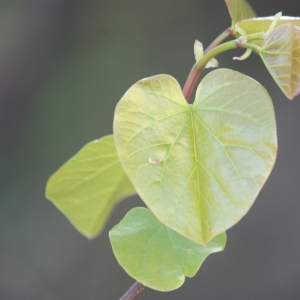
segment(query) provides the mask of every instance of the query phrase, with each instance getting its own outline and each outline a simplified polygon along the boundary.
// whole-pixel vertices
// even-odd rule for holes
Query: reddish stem
[[[183,88],[183,94],[187,102],[188,102],[189,99],[196,83],[201,73],[202,69],[197,69],[195,64],[192,68]]]
[[[186,101],[189,101],[189,99],[197,81],[203,69],[203,68],[198,69],[196,64],[194,64],[186,81],[182,91]],[[215,39],[207,48],[204,52],[204,54],[205,54],[212,49],[218,45],[228,37],[233,34],[233,30],[230,28],[228,28]]]
[[[188,101],[190,97],[194,87],[198,79],[203,68],[204,67],[198,67],[196,62],[190,72],[183,88],[183,94],[186,100]],[[145,290],[146,286],[145,286],[137,281],[136,281],[120,299],[121,300],[133,300],[135,299]],[[233,34],[232,28],[228,28],[219,36],[213,41],[205,51],[204,53],[206,53],[214,48],[221,43],[224,39]]]
[[[128,289],[128,291],[119,299],[122,300],[132,300],[136,299],[145,289],[147,287],[137,281]]]
[[[228,28],[222,33],[209,45],[204,52],[204,54],[206,53],[218,45],[228,37],[229,37],[229,36],[234,34],[234,30],[233,32],[232,28]]]

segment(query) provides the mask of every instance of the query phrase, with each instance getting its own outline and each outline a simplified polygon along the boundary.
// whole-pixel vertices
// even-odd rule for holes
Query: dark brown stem
[[[119,299],[122,300],[132,300],[136,299],[145,289],[147,287],[137,281],[128,289],[128,291]]]

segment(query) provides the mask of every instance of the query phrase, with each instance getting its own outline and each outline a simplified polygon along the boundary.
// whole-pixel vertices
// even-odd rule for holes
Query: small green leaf
[[[230,16],[232,20],[232,28],[234,29],[235,24],[240,21],[242,20],[256,17],[256,13],[255,12],[246,0],[225,0]]]
[[[274,18],[274,16],[269,16],[271,17],[263,17],[255,18],[244,20],[237,22],[237,25],[243,29],[248,33],[246,34],[251,34],[256,33],[263,32],[267,31],[271,24]],[[278,20],[277,24],[275,28],[281,25],[291,23],[297,26],[300,26],[300,17],[295,17],[283,16]]]
[[[135,189],[125,174],[119,161],[114,142],[113,136],[109,135],[98,140],[91,142],[86,145],[72,158],[68,161],[49,178],[46,188],[46,197],[54,203],[66,216],[75,227],[84,235],[89,238],[92,238],[99,234],[111,212],[117,203],[122,199],[135,193]]]
[[[209,73],[199,85],[194,103],[191,107],[185,100],[178,82],[170,75],[159,75],[144,79],[133,85],[125,94],[116,107],[114,123],[114,135],[117,149],[121,163],[142,199],[161,222],[182,235],[198,243],[204,244],[220,233],[225,231],[239,221],[250,208],[272,169],[275,160],[277,148],[276,126],[272,102],[266,90],[256,81],[240,73],[225,69],[219,69]]]
[[[273,30],[264,40],[261,50],[260,55],[270,73],[285,95],[291,100],[300,93],[300,28],[293,24],[289,23],[280,26]]]
[[[185,282],[185,276],[190,277],[194,277],[201,265],[209,254],[224,250],[226,242],[226,233],[220,234],[205,246],[200,245],[180,235],[162,224],[154,215],[150,210],[143,208],[135,208],[126,214],[123,220],[112,229],[109,233],[110,239],[114,253],[119,263],[129,275],[146,286],[159,291],[170,291],[178,288]]]

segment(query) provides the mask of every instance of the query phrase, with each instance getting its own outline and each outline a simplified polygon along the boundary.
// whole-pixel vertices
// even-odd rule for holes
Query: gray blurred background
[[[107,233],[132,207],[144,205],[138,197],[127,199],[118,206],[101,236],[90,242],[80,235],[60,212],[44,196],[45,183],[52,173],[89,141],[111,133],[114,107],[127,89],[139,79],[161,73],[171,74],[183,85],[193,63],[193,42],[198,38],[206,46],[231,23],[223,0],[121,0],[117,1],[65,0],[0,0],[0,129],[1,169],[0,228],[0,300],[55,300],[118,299],[134,281],[119,266],[112,253]],[[232,68],[255,78],[267,88],[274,102],[278,126],[279,153],[274,170],[250,212],[235,226],[228,231],[228,242],[224,253],[210,255],[194,278],[190,279],[178,290],[168,293],[156,292],[148,289],[139,299],[208,299],[219,300],[236,299],[293,300],[300,299],[300,134],[300,96],[293,101],[287,100],[271,78],[256,55],[242,62],[232,61],[232,57],[244,51],[231,51],[218,57],[220,67]],[[300,2],[295,0],[252,0],[251,3],[260,16],[271,15],[283,10],[285,15],[300,16]]]

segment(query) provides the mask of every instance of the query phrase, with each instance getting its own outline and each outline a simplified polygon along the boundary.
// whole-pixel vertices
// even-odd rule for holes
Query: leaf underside
[[[209,254],[223,250],[226,243],[226,234],[223,233],[214,238],[211,242],[204,246],[195,243],[163,225],[154,215],[151,211],[145,208],[134,208],[125,216],[123,220],[112,229],[109,233],[110,239],[114,253],[119,263],[129,275],[146,286],[159,291],[170,291],[178,288],[185,282],[185,276],[192,277],[196,274],[203,262]]]
[[[80,151],[49,178],[46,188],[46,197],[54,203],[66,216],[75,227],[84,235],[89,238],[92,238],[99,234],[103,228],[111,212],[117,203],[124,198],[135,193],[135,190],[128,178],[125,174],[119,161],[114,142],[113,136],[109,135],[85,145]]]
[[[264,40],[260,54],[268,70],[287,98],[291,100],[300,93],[300,28],[293,24],[289,23],[280,26],[273,30]]]
[[[225,69],[218,69],[208,74],[199,85],[194,103],[191,107],[185,100],[178,83],[173,77],[166,75],[159,75],[141,80],[131,87],[117,105],[114,122],[114,135],[117,149],[121,163],[142,199],[161,222],[182,235],[200,244],[204,244],[233,225],[244,216],[251,206],[273,167],[277,151],[276,128],[273,106],[270,97],[264,88],[254,80],[240,73]]]

